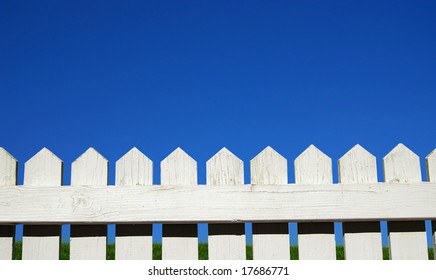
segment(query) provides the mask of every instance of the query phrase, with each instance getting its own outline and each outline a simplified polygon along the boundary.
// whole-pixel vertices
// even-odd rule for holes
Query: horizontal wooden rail
[[[93,223],[185,223],[260,222],[317,221],[366,221],[389,220],[415,220],[436,219],[436,183],[399,184],[381,183],[372,184],[335,184],[318,186],[314,185],[274,185],[206,186],[202,185],[190,186],[134,186],[130,187],[108,186],[62,186],[52,187],[12,186],[0,188],[0,224],[24,223],[29,224],[45,224],[68,223],[76,224]]]

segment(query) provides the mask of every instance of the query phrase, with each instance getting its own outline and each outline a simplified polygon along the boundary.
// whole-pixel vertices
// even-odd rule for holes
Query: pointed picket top
[[[17,160],[8,152],[4,149],[5,148],[0,147],[0,186],[9,186],[16,185],[17,181]]]
[[[25,163],[24,170],[24,185],[33,186],[58,186],[62,185],[62,172],[63,162],[53,153],[47,148],[40,149],[41,150]]]
[[[244,178],[243,161],[237,157],[227,149],[224,147],[217,153],[213,157],[208,160],[206,164],[207,182],[208,185],[240,185],[244,184]]]
[[[330,158],[317,148],[313,145],[310,145],[305,151],[296,158],[294,162],[295,174],[295,184],[332,184],[332,162]]]
[[[187,185],[197,185],[197,165],[196,161],[192,158],[185,152],[179,147],[175,150],[163,160],[161,162],[161,185],[176,185],[180,186]]]
[[[268,185],[281,184],[288,184],[287,167],[287,160],[272,148],[269,146],[266,148],[250,161],[251,176],[251,184],[264,184]]]
[[[149,185],[152,185],[153,181],[153,163],[151,160],[135,147],[134,147],[116,162],[116,185],[121,186]]]
[[[419,157],[404,145],[400,143],[389,153],[383,159],[384,178],[385,182],[394,183],[410,183],[421,182],[421,170],[420,166]]]
[[[425,158],[426,160],[427,176],[427,180],[430,182],[436,182],[436,149],[435,149]]]
[[[86,152],[81,155],[72,163],[71,180],[71,185],[82,185],[84,186],[88,185],[103,186],[107,185],[108,181],[108,160],[105,158],[93,148],[91,146]]]
[[[350,150],[338,160],[338,164],[339,180],[340,183],[377,183],[377,177],[376,158],[370,153],[361,146],[357,144]]]

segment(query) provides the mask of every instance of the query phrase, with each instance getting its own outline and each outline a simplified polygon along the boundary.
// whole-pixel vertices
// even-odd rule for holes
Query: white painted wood
[[[436,182],[436,150],[435,148],[426,158],[426,164],[427,180],[430,182]],[[436,251],[436,219],[432,221],[433,241],[433,247],[435,253]]]
[[[143,225],[116,225],[115,259],[120,260],[152,260],[152,224],[145,224]]]
[[[17,162],[15,158],[7,152],[4,148],[0,147],[0,187],[7,186],[16,185],[17,179]],[[15,226],[11,225],[0,225],[0,260],[11,260],[13,256],[12,252],[13,252],[14,235],[15,231]]]
[[[25,260],[59,260],[59,248],[60,238],[57,236],[46,236],[42,237],[38,236],[37,237],[31,236],[23,236],[22,259]]]
[[[288,183],[287,168],[287,160],[272,148],[268,146],[260,153],[254,158],[250,161],[251,183],[253,185],[283,185]]]
[[[328,223],[298,223],[298,238],[299,260],[317,260],[321,259],[326,260],[332,260],[336,259],[336,251],[334,231],[334,224],[330,222]],[[294,162],[296,183],[299,184],[319,185],[332,183],[332,164],[331,159],[313,145],[310,145],[301,155],[296,158]]]
[[[237,157],[227,149],[223,148],[216,154],[212,158],[207,161],[206,166],[206,177],[207,185],[244,185],[244,178],[243,161]]]
[[[198,241],[197,226],[196,224],[184,225],[163,225],[162,234],[162,260],[198,260]],[[180,148],[178,148],[161,162],[161,183],[175,186],[180,189],[181,186],[192,185],[197,185],[197,163],[187,154]],[[195,203],[197,201],[187,198],[182,202],[185,204]],[[178,207],[176,202],[170,207]]]
[[[209,224],[208,229],[209,233],[208,242],[208,246],[209,260],[246,260],[245,228],[244,223],[239,223],[237,224]],[[244,176],[243,161],[236,157],[235,155],[225,148],[223,148],[210,159],[206,162],[206,180],[208,185],[244,185]]]
[[[108,161],[99,153],[95,149],[91,147],[84,153],[75,160],[72,164],[71,185],[80,185],[87,186],[91,185],[100,186],[107,186],[108,180]]]
[[[338,177],[340,183],[348,184],[377,183],[377,175],[376,158],[370,153],[361,146],[357,144],[350,150],[338,160],[338,167],[339,179]]]
[[[404,145],[400,143],[387,155],[383,158],[383,162],[384,178],[385,182],[394,183],[414,183],[421,182],[421,170],[419,162],[419,157]]]
[[[35,155],[25,163],[24,176],[24,185],[41,187],[48,186],[61,186],[62,182],[62,170],[63,164],[61,160],[47,148],[44,148]]]
[[[426,158],[426,164],[427,180],[430,182],[436,182],[436,150],[435,148]]]
[[[59,260],[61,225],[49,226],[42,226],[24,225],[23,231],[22,250],[22,260]],[[55,186],[59,189],[62,184],[62,169],[63,163],[59,158],[46,148],[44,148],[25,163],[24,172],[24,183],[25,185],[38,187],[38,189],[43,189],[46,185]]]
[[[383,260],[381,231],[379,222],[345,222],[343,226],[345,260]],[[347,184],[354,184],[377,183],[377,177],[376,158],[362,147],[360,145],[356,145],[342,157],[338,160],[339,182]]]
[[[144,224],[142,225],[116,225],[115,259],[130,260],[152,260],[152,224]],[[149,159],[137,149],[133,148],[120,159],[116,163],[116,187],[135,186],[151,186],[153,178],[153,162]]]
[[[5,148],[0,147],[0,187],[5,186],[11,186],[16,185],[17,181],[17,160],[4,149]]]
[[[290,260],[290,248],[288,224],[286,223],[253,223],[252,227],[253,237],[253,260],[276,260],[281,259]],[[250,161],[251,181],[252,185],[263,184],[267,185],[286,184],[288,180],[287,173],[287,160],[269,146]],[[246,211],[250,211],[248,208]]]
[[[313,145],[310,145],[305,151],[296,158],[294,162],[295,180],[296,184],[314,185],[327,184],[332,184],[332,168],[331,159],[323,153]]]
[[[102,260],[106,259],[107,225],[93,225],[85,226],[71,225],[70,250],[70,260]],[[96,186],[107,186],[108,180],[108,161],[93,148],[90,148],[72,163],[71,176],[71,185]],[[93,203],[91,200],[88,205],[82,205],[85,207],[90,207]],[[79,197],[76,201],[80,204],[82,199]]]
[[[14,240],[15,226],[11,225],[0,225],[0,260],[11,260],[13,256],[13,246]]]
[[[197,183],[197,163],[186,153],[179,147],[161,162],[161,185],[174,185],[179,187],[183,186],[196,185]]]
[[[119,186],[149,186],[153,184],[153,162],[146,156],[142,153],[135,147],[132,149],[116,162],[116,185]]]
[[[396,184],[384,183],[362,184],[290,185],[200,186],[196,185],[182,188],[175,186],[158,186],[148,187],[136,186],[125,188],[93,186],[47,187],[42,188],[26,186],[21,187],[11,186],[0,188],[0,223],[30,223],[34,224],[55,223],[71,223],[75,224],[96,223],[104,224],[109,223],[203,223],[251,222],[356,221],[407,220],[436,220],[436,183],[425,183],[411,184]]]
[[[399,260],[428,259],[427,242],[426,238],[425,225],[424,221],[420,221],[418,222],[388,222],[390,253],[390,258],[394,260]],[[402,144],[398,144],[388,155],[383,158],[383,163],[385,182],[396,183],[416,183],[421,182],[421,172],[419,160],[419,157]]]

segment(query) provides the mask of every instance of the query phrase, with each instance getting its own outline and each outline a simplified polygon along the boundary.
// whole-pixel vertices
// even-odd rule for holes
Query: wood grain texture
[[[265,185],[283,185],[288,183],[287,168],[287,160],[272,148],[268,146],[254,158],[250,161],[251,183],[252,185],[256,185],[260,184]]]
[[[71,225],[70,250],[70,260],[102,260],[106,259],[106,246],[107,240],[106,236],[107,230],[107,225]],[[107,186],[108,180],[108,161],[93,148],[90,148],[72,163],[71,176],[71,185],[94,186]],[[92,200],[89,204],[93,204]]]
[[[426,158],[426,166],[427,180],[430,182],[436,182],[436,150],[435,148]],[[433,243],[433,248],[436,253],[436,219],[432,221],[432,227],[433,235],[432,233]]]
[[[121,224],[116,226],[115,259],[120,260],[152,260],[152,224],[125,225]]]
[[[381,231],[379,222],[344,222],[343,227],[345,258],[348,260],[383,260]],[[377,183],[377,175],[376,158],[362,147],[360,145],[356,145],[342,157],[338,160],[339,182],[347,184],[354,184]]]
[[[427,180],[430,182],[436,182],[436,150],[435,148],[426,158],[426,166]]]
[[[153,184],[153,162],[136,148],[133,148],[116,162],[116,176],[115,180],[117,186],[149,186]]]
[[[12,186],[17,184],[17,160],[4,149],[5,148],[0,147],[0,187],[5,186]]]
[[[390,258],[394,260],[401,260],[428,259],[427,242],[424,221],[415,222],[388,222],[390,253]],[[416,183],[421,182],[421,170],[418,156],[402,144],[398,144],[383,160],[384,175],[385,182],[396,183]]]
[[[149,187],[135,186],[127,188],[92,186],[48,187],[43,188],[27,186],[19,187],[13,186],[0,188],[0,223],[30,223],[34,224],[55,223],[71,223],[75,224],[96,223],[104,224],[109,223],[198,223],[273,222],[356,221],[405,220],[436,220],[436,183],[399,184],[377,183],[370,184],[283,185],[202,186],[196,185],[182,188],[175,186],[157,186]]]
[[[59,260],[60,243],[61,225],[47,226],[24,225],[23,229],[22,252],[22,260]],[[24,164],[24,185],[33,186],[42,189],[48,185],[55,186],[59,189],[61,189],[63,172],[62,168],[63,164],[59,158],[46,148],[44,148]]]
[[[300,260],[316,260],[323,259],[332,260],[336,259],[336,250],[334,232],[334,223],[318,223],[298,223],[298,235],[299,257]],[[313,145],[310,145],[294,162],[296,184],[300,184],[319,185],[332,183],[332,166],[331,159]]]
[[[162,234],[162,260],[194,260],[198,259],[198,237],[197,233],[198,229],[196,224],[182,225],[163,225]],[[195,185],[197,184],[197,163],[187,154],[182,149],[178,148],[161,162],[161,183],[176,186],[176,188],[181,188],[182,186]],[[187,197],[184,203],[195,203],[195,200]],[[175,205],[170,206],[174,207]]]
[[[117,225],[116,227],[115,258],[123,260],[152,260],[152,224],[144,224],[142,225]],[[153,162],[149,159],[137,149],[133,148],[120,159],[116,163],[116,187],[143,186],[151,186],[153,182]]]
[[[279,224],[275,223],[253,223],[252,227],[253,237],[253,260],[276,260],[281,259],[290,260],[290,248],[288,225],[287,223],[283,223]],[[287,184],[288,179],[287,174],[287,160],[274,150],[269,146],[250,161],[251,181],[253,185],[261,184],[268,185]]]
[[[223,148],[216,154],[212,158],[207,161],[206,166],[206,179],[207,185],[244,185],[244,176],[243,161],[237,157],[227,149]]]
[[[7,186],[16,185],[17,179],[17,162],[15,158],[7,152],[4,148],[0,147],[0,187]],[[12,254],[14,239],[15,230],[15,226],[11,225],[0,225],[0,260],[12,260]]]
[[[13,247],[15,231],[15,226],[11,225],[0,225],[0,260],[12,260],[13,254]]]
[[[244,223],[239,223],[237,224],[209,224],[208,229],[209,236],[208,239],[208,251],[210,260],[246,260],[245,243],[245,228]],[[206,162],[206,180],[208,185],[243,185],[244,183],[243,162],[227,149],[223,148],[210,159]]]

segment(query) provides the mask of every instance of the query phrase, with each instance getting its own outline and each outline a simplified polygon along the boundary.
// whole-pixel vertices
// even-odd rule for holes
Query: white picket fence
[[[250,161],[250,184],[244,184],[244,170],[242,161],[225,148],[220,151],[207,162],[207,185],[197,185],[197,163],[179,148],[161,162],[161,186],[153,185],[153,163],[135,147],[116,162],[116,186],[108,186],[108,161],[91,147],[71,164],[71,186],[62,187],[63,165],[61,160],[45,148],[25,163],[23,186],[17,186],[17,161],[4,149],[0,148],[0,259],[11,259],[15,224],[24,224],[22,259],[59,259],[61,224],[71,224],[70,259],[106,259],[107,224],[116,223],[116,259],[152,259],[152,223],[163,223],[162,259],[198,259],[197,223],[208,223],[208,241],[209,259],[245,259],[246,254],[244,222],[253,222],[253,259],[290,259],[288,222],[298,222],[299,259],[336,259],[336,252],[333,222],[343,222],[345,259],[383,259],[380,220],[388,220],[390,258],[395,259],[428,259],[425,220],[436,221],[436,151],[426,157],[427,176],[430,182],[422,182],[419,157],[401,143],[383,158],[384,182],[378,183],[376,158],[358,144],[338,160],[339,184],[332,184],[332,160],[311,144],[295,161],[295,184],[288,184],[288,164],[286,159],[269,147]],[[433,233],[436,226],[433,221]]]

